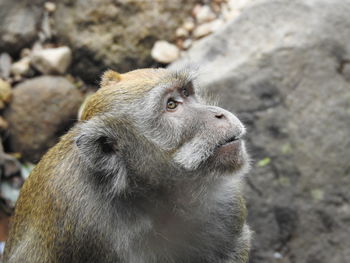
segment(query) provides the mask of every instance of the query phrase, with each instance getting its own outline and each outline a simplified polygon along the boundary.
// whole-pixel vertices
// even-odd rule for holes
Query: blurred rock
[[[189,32],[191,32],[195,27],[195,25],[193,19],[186,19],[186,20],[183,24],[183,28]]]
[[[249,221],[255,232],[250,262],[316,263],[346,263],[350,257],[350,190],[350,141],[349,137],[350,125],[350,85],[347,70],[350,59],[350,1],[304,0],[289,1],[273,0],[263,1],[243,9],[240,15],[216,33],[196,43],[183,58],[170,66],[178,69],[192,61],[201,66],[197,80],[198,84],[214,94],[220,94],[220,104],[238,115],[248,128],[247,143],[255,163],[248,178],[247,197],[248,201]]]
[[[223,22],[219,19],[206,23],[202,24],[195,28],[193,32],[193,36],[196,38],[201,38],[210,34],[214,32],[220,28],[223,24]]]
[[[4,153],[2,143],[0,143],[0,182],[1,180],[0,189],[0,199],[1,199],[0,203],[2,203],[1,209],[6,211],[6,212],[10,213],[14,207],[16,201],[18,197],[20,189],[24,181],[21,175],[21,165],[19,161],[14,157],[8,154]]]
[[[44,6],[46,11],[50,13],[53,13],[56,9],[56,4],[52,2],[45,2]]]
[[[33,169],[34,169],[35,165],[30,163],[26,163],[22,165],[21,170],[21,175],[24,180],[26,180],[30,174]]]
[[[57,8],[54,14],[56,27],[58,32],[58,38],[72,48],[74,58],[72,70],[74,74],[79,76],[89,82],[95,84],[101,73],[108,68],[113,68],[121,72],[123,72],[140,67],[146,67],[152,65],[154,62],[151,57],[151,50],[154,44],[157,40],[162,39],[169,41],[173,41],[175,37],[175,31],[189,15],[196,0],[150,1],[138,1],[130,0],[122,1],[102,0],[100,1],[88,0],[57,1]]]
[[[10,0],[2,0],[0,3],[0,52],[6,52],[13,55],[18,54],[21,49],[30,45],[35,41],[43,10],[40,6],[44,1],[40,0],[18,0],[14,1]]]
[[[2,132],[6,130],[7,130],[8,126],[8,122],[1,116],[0,117],[0,132]]]
[[[5,78],[5,79],[9,78],[10,74],[11,66],[12,62],[12,58],[6,53],[2,53],[0,56],[0,77]]]
[[[181,27],[177,29],[175,33],[176,37],[182,37],[180,38],[184,37],[186,37],[190,34],[189,33],[185,28]]]
[[[44,42],[49,41],[52,39],[53,34],[52,25],[51,27],[52,21],[52,20],[48,12],[45,12],[43,15],[39,35],[39,40],[44,43]]]
[[[16,62],[12,64],[11,69],[11,73],[14,75],[24,76],[28,74],[30,70],[30,61],[31,61],[29,57],[23,57],[23,58]]]
[[[166,41],[157,41],[154,45],[151,52],[152,58],[158,62],[164,63],[167,64],[173,62],[177,59],[179,58],[180,52],[178,48],[174,45]]]
[[[12,96],[12,92],[11,87],[9,83],[1,79],[0,80],[0,109],[2,109],[6,106],[4,105],[8,103],[11,101]]]
[[[31,56],[31,64],[39,71],[44,74],[61,74],[65,73],[71,62],[72,56],[71,51],[69,47],[64,46],[64,47],[53,48],[38,50],[33,52]]]
[[[192,46],[192,42],[194,42],[190,39],[186,39],[183,43],[183,49],[187,49],[191,47]]]
[[[13,100],[5,112],[5,117],[9,124],[9,137],[8,142],[11,152],[22,152],[23,159],[34,163],[52,146],[57,142],[59,136],[67,131],[76,119],[77,112],[83,99],[82,95],[76,87],[63,77],[44,76],[28,80],[16,86],[13,91]]]
[[[20,187],[16,188],[14,187],[12,187],[11,183],[7,181],[0,183],[0,196],[1,198],[6,200],[6,204],[8,205],[10,209],[13,209],[15,206],[16,201],[18,198],[20,190]]]
[[[1,176],[2,179],[7,178],[14,176],[20,176],[21,170],[21,165],[19,161],[15,158],[10,155],[3,153],[0,157]],[[19,189],[20,187],[21,186],[16,187]]]
[[[197,9],[196,7],[194,15],[196,19],[196,21],[200,24],[206,22],[208,22],[213,20],[217,17],[216,16],[210,8],[209,6],[205,5],[201,6],[200,5]]]

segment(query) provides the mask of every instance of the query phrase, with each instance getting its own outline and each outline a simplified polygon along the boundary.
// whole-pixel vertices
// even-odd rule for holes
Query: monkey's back
[[[74,136],[74,130],[62,137],[59,143],[47,152],[33,170],[25,182],[22,188],[16,204],[15,211],[11,224],[9,237],[6,243],[4,254],[4,262],[54,262],[52,253],[58,244],[57,240],[62,234],[59,225],[67,209],[61,201],[60,198],[59,188],[55,188],[51,183],[58,174],[57,171],[63,160],[72,147],[72,139]],[[36,251],[36,253],[27,253],[28,250]]]

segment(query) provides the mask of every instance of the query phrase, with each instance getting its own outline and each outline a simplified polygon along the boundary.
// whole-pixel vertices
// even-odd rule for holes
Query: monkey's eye
[[[167,102],[167,109],[172,110],[173,110],[177,107],[178,103],[174,100],[173,99],[169,99]]]
[[[182,89],[182,94],[184,97],[188,97],[189,96],[189,92],[187,88],[183,88],[185,89]]]

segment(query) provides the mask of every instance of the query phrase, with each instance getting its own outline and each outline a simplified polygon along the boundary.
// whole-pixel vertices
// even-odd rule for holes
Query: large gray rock
[[[158,40],[171,40],[175,35],[175,30],[189,14],[196,0],[149,1],[119,0],[115,1],[111,0],[68,0],[58,2],[55,14],[55,23],[58,33],[59,39],[73,48],[74,61],[72,69],[74,73],[80,76],[90,82],[96,83],[101,72],[108,68],[113,68],[121,72],[129,71],[138,67],[145,67],[154,63],[151,58],[151,50],[154,43]]]
[[[33,162],[37,162],[46,151],[57,142],[59,136],[67,131],[77,117],[78,110],[83,98],[79,90],[66,79],[62,77],[44,76],[25,81],[14,88],[12,101],[5,113],[5,118],[9,124],[9,144],[11,152],[20,152],[25,160]]]
[[[201,65],[201,73],[198,77],[198,83],[219,96],[221,105],[235,112],[245,122],[248,129],[247,141],[254,161],[248,180],[247,194],[250,224],[255,232],[251,257],[251,262],[346,263],[350,258],[350,137],[350,0],[325,0],[281,1],[261,1],[244,10],[240,16],[217,33],[201,41],[181,60],[170,66],[176,68],[190,62]]]
[[[40,25],[43,10],[40,6],[45,0],[0,0],[0,52],[7,52],[15,55],[24,47],[26,47],[34,42],[37,36],[37,31]]]

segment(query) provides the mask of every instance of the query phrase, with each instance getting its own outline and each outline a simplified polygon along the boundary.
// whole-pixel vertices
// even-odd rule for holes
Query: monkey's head
[[[119,184],[126,184],[127,177],[146,176],[154,176],[161,174],[165,176],[192,175],[205,176],[204,171],[208,174],[227,174],[240,171],[247,162],[247,156],[242,138],[245,132],[243,124],[231,113],[221,108],[207,104],[197,93],[197,89],[189,72],[185,71],[175,72],[164,69],[141,69],[124,74],[108,71],[102,77],[101,87],[86,103],[81,115],[82,122],[80,132],[76,139],[76,143],[83,159],[85,159],[91,168],[113,174],[119,174]]]

